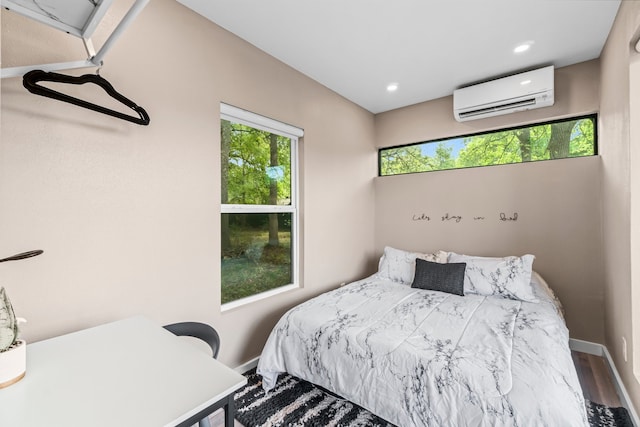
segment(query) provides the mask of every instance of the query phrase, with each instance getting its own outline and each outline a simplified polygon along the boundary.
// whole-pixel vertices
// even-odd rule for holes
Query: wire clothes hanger
[[[109,82],[98,74],[87,74],[80,76],[70,76],[53,72],[47,72],[40,70],[33,70],[23,75],[23,85],[31,93],[73,104],[85,108],[141,125],[149,125],[150,119],[146,111],[135,103],[117,92]],[[36,84],[42,81],[79,85],[90,83],[98,85],[110,96],[131,109],[137,113],[138,117],[129,115],[80,99],[67,95],[46,87]]]
[[[19,260],[37,256],[43,253],[43,250],[33,250],[31,251],[25,252],[8,257],[1,259],[0,258],[0,263],[2,262]]]

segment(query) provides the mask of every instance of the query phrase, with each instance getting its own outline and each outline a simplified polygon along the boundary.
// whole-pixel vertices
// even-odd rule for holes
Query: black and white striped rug
[[[254,369],[244,374],[248,380],[247,385],[235,394],[236,419],[246,427],[273,427],[277,426],[296,427],[312,426],[317,427],[333,426],[348,427],[393,427],[393,425],[354,404],[310,383],[287,374],[280,375],[275,388],[267,394],[263,391],[261,378]],[[613,408],[587,401],[587,413],[591,427],[634,427],[626,408]]]
[[[611,407],[586,400],[587,412],[589,422],[591,427],[634,427],[629,414],[625,407]]]
[[[368,411],[348,401],[338,397],[310,383],[287,374],[280,375],[275,388],[267,394],[263,391],[261,378],[254,369],[244,374],[248,379],[247,385],[236,393],[235,398],[236,413],[235,418],[246,427],[266,427],[281,426],[292,427],[311,426],[318,427],[330,426],[393,427],[393,425],[374,415]]]

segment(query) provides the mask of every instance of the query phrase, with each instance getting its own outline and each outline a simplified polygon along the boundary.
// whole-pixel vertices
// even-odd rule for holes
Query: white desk
[[[246,383],[246,378],[212,358],[203,351],[143,317],[134,317],[27,345],[27,369],[25,379],[0,391],[0,427],[131,427],[189,426],[221,407],[226,409],[226,426],[233,426],[233,393]]]

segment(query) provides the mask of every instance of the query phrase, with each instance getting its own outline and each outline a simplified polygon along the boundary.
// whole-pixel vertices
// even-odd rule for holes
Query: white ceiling
[[[473,83],[546,65],[561,67],[599,57],[620,4],[620,0],[177,0],[183,4],[264,51],[373,113],[378,113],[453,94],[453,89]],[[513,49],[525,41],[533,41],[532,47],[526,53],[514,54]],[[389,94],[385,89],[390,82],[398,82],[399,89]]]

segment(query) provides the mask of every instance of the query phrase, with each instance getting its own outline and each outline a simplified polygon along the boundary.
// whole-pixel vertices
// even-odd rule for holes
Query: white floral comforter
[[[264,348],[257,368],[266,389],[274,387],[278,374],[285,372],[319,385],[340,395],[398,426],[588,426],[582,394],[568,346],[568,332],[553,297],[538,287],[537,293],[542,302],[534,303],[474,295],[461,296],[412,288],[373,276],[316,297],[288,311],[274,328]]]

